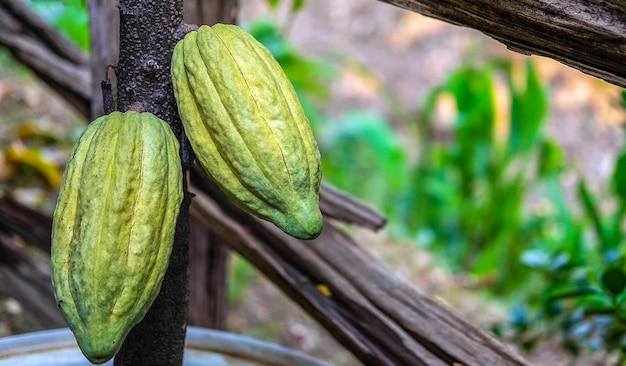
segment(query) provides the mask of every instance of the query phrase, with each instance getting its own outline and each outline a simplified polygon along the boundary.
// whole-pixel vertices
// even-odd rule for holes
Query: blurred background
[[[364,200],[388,216],[388,228],[377,234],[353,229],[361,244],[402,275],[470,320],[512,345],[536,365],[609,365],[622,363],[626,344],[624,221],[626,210],[626,154],[622,124],[626,121],[626,94],[619,88],[548,59],[517,54],[478,32],[438,21],[376,1],[240,0],[239,23],[270,49],[294,84],[315,132],[321,150],[324,180]],[[50,215],[68,154],[86,122],[39,80],[0,47],[0,196],[7,190],[21,202]],[[228,330],[289,346],[337,365],[354,365],[358,362],[245,261],[233,254],[230,268]],[[30,0],[29,5],[87,52],[89,39],[86,6],[81,0]],[[18,301],[0,295],[0,337],[38,329]]]

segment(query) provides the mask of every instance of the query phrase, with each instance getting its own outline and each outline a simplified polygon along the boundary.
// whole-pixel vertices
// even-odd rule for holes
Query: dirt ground
[[[418,105],[428,89],[443,81],[450,72],[468,60],[478,60],[496,56],[521,57],[508,51],[501,45],[476,31],[447,24],[396,8],[382,2],[349,0],[339,1],[318,0],[308,1],[291,25],[289,35],[301,52],[317,58],[340,62],[358,62],[370,70],[373,76],[364,77],[344,68],[337,82],[332,84],[333,98],[327,110],[330,115],[337,114],[347,106],[386,114],[390,112],[375,90],[381,83],[387,85],[407,106]],[[623,143],[623,135],[617,126],[626,120],[625,113],[614,106],[620,89],[544,58],[533,58],[542,75],[549,85],[551,104],[547,132],[559,141],[574,169],[571,177],[564,180],[566,186],[575,184],[574,174],[582,174],[593,186],[603,181],[610,173],[615,155]],[[229,328],[233,331],[288,346],[340,366],[360,364],[322,329],[262,276],[256,275],[243,300],[233,305],[228,320]],[[392,241],[385,232],[376,234],[359,230],[359,241],[366,243],[366,248],[419,287],[444,302],[474,323],[485,328],[506,317],[505,310],[474,295],[466,280],[451,275],[435,265],[431,256],[408,243]],[[545,343],[527,357],[535,365],[606,365],[610,363],[599,355],[572,360],[555,344]],[[0,301],[0,336],[29,331],[34,329],[19,303],[7,299]],[[242,0],[240,18],[244,22],[266,12],[264,0]],[[41,104],[37,92],[29,91],[34,104]],[[278,19],[287,19],[285,8],[277,12]],[[57,101],[50,106],[57,114],[60,107]]]

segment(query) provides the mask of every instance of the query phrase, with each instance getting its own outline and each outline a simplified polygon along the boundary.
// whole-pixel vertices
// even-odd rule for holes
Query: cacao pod
[[[172,60],[172,77],[179,114],[192,147],[201,166],[222,190],[241,208],[276,225],[288,234],[301,239],[313,239],[322,229],[322,217],[319,207],[319,192],[321,173],[318,147],[294,89],[278,63],[264,46],[239,26],[218,24],[212,27],[202,26],[196,31],[188,33],[175,47]]]
[[[93,363],[102,363],[115,355],[132,327],[141,321],[159,292],[169,261],[179,209],[183,197],[181,164],[179,156],[179,143],[167,124],[150,113],[115,112],[92,121],[73,148],[65,170],[53,219],[52,240],[52,278],[57,304],[67,320],[84,355]]]

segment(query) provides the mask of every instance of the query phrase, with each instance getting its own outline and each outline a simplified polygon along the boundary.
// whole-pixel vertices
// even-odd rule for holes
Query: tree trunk
[[[129,0],[121,0],[119,4],[120,18],[120,56],[116,70],[117,80],[118,110],[124,111],[130,110],[151,112],[168,123],[181,143],[181,157],[183,164],[185,198],[180,209],[170,262],[158,296],[142,322],[133,328],[115,359],[115,365],[182,365],[187,320],[188,208],[191,196],[187,193],[186,170],[190,166],[191,154],[188,142],[185,138],[174,98],[170,74],[171,54],[176,43],[181,37],[183,4],[181,0],[148,0],[140,2]]]

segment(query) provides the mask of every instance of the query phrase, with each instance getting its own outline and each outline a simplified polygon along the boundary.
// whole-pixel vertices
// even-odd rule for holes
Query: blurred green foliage
[[[88,50],[89,42],[88,14],[85,0],[31,0],[26,1],[44,20],[53,25],[83,50]]]
[[[406,185],[408,174],[406,153],[395,132],[389,124],[382,116],[357,110],[348,110],[337,119],[328,120],[318,134],[318,140],[322,158],[323,174],[325,180],[340,188],[348,191],[358,197],[367,198],[368,202],[386,212],[392,211]]]
[[[561,198],[562,193],[553,183],[552,190],[540,190],[554,182],[563,167],[560,149],[556,143],[542,134],[541,128],[547,112],[548,104],[546,94],[531,61],[526,61],[521,68],[505,60],[496,60],[481,66],[465,66],[452,73],[445,82],[429,93],[417,114],[419,159],[411,169],[410,184],[397,206],[401,213],[399,218],[408,234],[415,235],[419,243],[438,253],[452,269],[466,271],[490,283],[493,291],[500,294],[519,292],[532,278],[519,258],[534,243],[541,241],[545,230],[554,218],[531,214],[532,207],[528,200],[530,194],[535,195],[535,200],[547,204]],[[437,123],[436,111],[443,101],[453,105],[453,114],[450,121]],[[504,80],[504,86],[499,89],[499,98],[508,109],[500,110],[496,101],[498,80]]]
[[[244,259],[238,255],[234,254],[230,256],[230,264],[229,269],[230,269],[227,293],[229,303],[234,304],[242,302],[245,298],[249,284],[256,275],[255,269]]]

